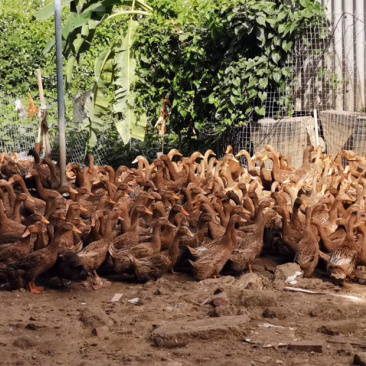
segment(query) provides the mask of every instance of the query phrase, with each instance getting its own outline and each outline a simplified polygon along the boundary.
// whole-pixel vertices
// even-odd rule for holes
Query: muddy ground
[[[87,284],[75,283],[69,284],[67,288],[59,288],[58,281],[47,282],[44,294],[36,295],[24,290],[10,292],[0,290],[0,365],[67,365],[71,366],[112,365],[161,365],[172,366],[195,365],[228,365],[232,366],[261,365],[352,365],[355,355],[366,350],[366,291],[363,285],[356,283],[340,288],[330,283],[322,272],[317,272],[314,279],[296,279],[297,283],[285,284],[283,270],[275,272],[277,264],[273,258],[261,258],[253,265],[254,275],[247,274],[236,278],[229,276],[197,282],[185,274],[166,275],[156,282],[137,284],[126,278],[122,282],[114,279],[110,287],[94,291]],[[285,286],[299,287],[328,294],[309,294],[286,291]],[[115,293],[123,294],[118,302],[110,302]],[[335,296],[331,294],[357,296],[360,300]]]

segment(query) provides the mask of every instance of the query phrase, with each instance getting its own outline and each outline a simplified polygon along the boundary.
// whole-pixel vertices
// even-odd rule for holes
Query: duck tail
[[[331,271],[331,277],[332,277],[338,280],[344,280],[346,277],[346,275],[344,271],[343,271],[339,268],[332,268]]]
[[[111,244],[109,249],[109,253],[113,259],[121,259],[126,257],[127,251],[125,250],[120,250],[120,251],[113,245],[115,244]]]
[[[329,263],[330,261],[331,256],[330,255],[323,252],[319,250],[319,257],[323,259],[325,262]]]
[[[139,262],[138,259],[137,259],[133,256],[130,254],[128,253],[126,254],[129,259],[130,259],[131,263],[134,268],[136,267],[136,264],[137,266]]]
[[[200,252],[197,249],[190,247],[188,244],[187,248],[189,252],[192,256],[196,258],[200,256]]]

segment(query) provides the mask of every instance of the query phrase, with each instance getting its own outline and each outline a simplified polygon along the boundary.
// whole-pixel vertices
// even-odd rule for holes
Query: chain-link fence
[[[237,150],[244,149],[253,154],[268,144],[285,154],[292,156],[294,166],[299,167],[302,163],[302,152],[308,143],[315,145],[315,122],[313,115],[315,108],[319,115],[318,125],[319,137],[318,143],[324,147],[328,153],[340,152],[345,149],[351,149],[360,154],[366,153],[365,78],[365,14],[347,13],[338,14],[330,13],[329,24],[321,23],[312,25],[294,47],[293,52],[288,62],[293,74],[287,85],[283,85],[279,90],[267,90],[268,98],[265,103],[266,111],[266,118],[257,122],[252,121],[235,136],[234,141]]]

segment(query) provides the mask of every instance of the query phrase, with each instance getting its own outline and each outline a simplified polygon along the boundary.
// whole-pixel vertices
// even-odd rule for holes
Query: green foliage
[[[269,0],[178,0],[174,2],[163,0],[152,0],[151,4],[154,10],[153,15],[142,20],[135,43],[135,53],[137,60],[137,72],[139,79],[136,85],[137,103],[141,112],[147,110],[151,122],[156,121],[160,113],[162,94],[172,101],[170,120],[170,139],[179,140],[183,146],[210,145],[231,130],[233,126],[244,126],[249,120],[264,117],[268,89],[275,90],[282,87],[291,74],[286,62],[294,44],[312,24],[326,21],[325,12],[318,2],[310,0],[293,1],[293,5],[279,4]],[[285,110],[290,100],[279,100]]]
[[[134,15],[149,15],[151,8],[142,0],[63,0],[62,5],[65,6],[71,3],[70,12],[63,25],[63,54],[67,60],[66,73],[66,87],[71,80],[74,65],[80,60],[80,56],[90,50],[96,31],[97,27],[109,20],[119,18],[124,21],[127,14],[130,18],[127,34],[123,36],[124,26],[119,30],[117,41],[113,44],[107,46],[95,59],[95,80],[93,88],[94,94],[94,104],[90,111],[90,119],[85,123],[89,131],[89,143],[92,148],[96,143],[98,131],[102,130],[104,125],[103,116],[109,109],[109,89],[112,85],[116,91],[114,107],[120,118],[116,127],[126,144],[132,136],[143,140],[146,123],[146,118],[141,117],[137,119],[134,113],[133,103],[134,99],[131,88],[132,83],[135,77],[135,61],[131,56],[131,44],[136,22],[131,21]],[[37,12],[36,17],[42,21],[52,16],[53,3]],[[54,45],[54,40],[51,40],[44,50],[46,55]]]
[[[0,34],[3,34],[0,38],[0,77],[2,86],[13,94],[19,97],[28,95],[29,92],[37,95],[37,83],[35,73],[36,68],[41,68],[43,72],[44,86],[46,92],[46,96],[54,96],[56,85],[56,68],[54,65],[52,54],[46,56],[42,55],[42,50],[46,45],[50,37],[50,31],[54,26],[52,21],[48,21],[44,23],[35,22],[32,16],[32,12],[23,12],[13,4],[13,8],[6,6],[0,11]]]

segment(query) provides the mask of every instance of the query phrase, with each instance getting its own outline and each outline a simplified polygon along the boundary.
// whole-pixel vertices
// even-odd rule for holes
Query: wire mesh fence
[[[233,146],[238,150],[245,149],[252,155],[268,144],[285,154],[291,156],[295,167],[301,166],[304,147],[310,143],[315,145],[315,122],[312,111],[317,110],[319,114],[318,126],[319,138],[318,143],[329,153],[335,153],[351,149],[360,154],[366,153],[365,76],[365,14],[349,13],[336,14],[329,11],[329,23],[319,23],[312,26],[295,45],[291,56],[287,62],[293,72],[287,84],[282,86],[277,90],[267,90],[268,97],[265,103],[266,111],[266,118],[258,121],[250,121],[248,125],[235,134]]]
[[[296,168],[302,164],[302,152],[308,143],[315,145],[315,123],[312,113],[315,108],[319,114],[319,142],[328,153],[340,152],[344,149],[352,149],[361,155],[366,152],[365,76],[365,14],[347,13],[337,14],[329,11],[329,22],[320,22],[311,26],[294,46],[293,51],[287,62],[292,74],[287,83],[276,89],[268,87],[265,105],[265,118],[255,122],[249,120],[247,126],[235,131],[230,139],[235,151],[245,149],[252,155],[268,144],[285,154],[292,157],[293,164]],[[34,146],[38,133],[38,119],[21,119],[15,108],[16,97],[4,91],[0,88],[0,152],[26,152]],[[109,121],[104,132],[99,134],[97,145],[92,149],[97,164],[118,166],[122,161],[119,153],[124,147],[113,126],[113,121]],[[87,159],[88,130],[83,129],[83,124],[69,121],[67,125],[67,162],[85,163]],[[52,101],[48,106],[51,143],[53,150],[53,158],[57,160],[58,133],[57,128],[57,105]],[[27,108],[28,102],[26,97],[22,102]]]

